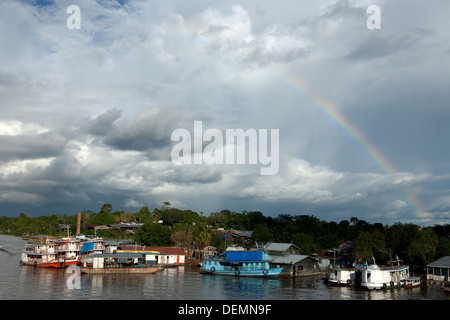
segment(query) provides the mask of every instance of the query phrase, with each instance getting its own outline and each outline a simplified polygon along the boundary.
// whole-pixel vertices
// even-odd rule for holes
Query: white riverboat
[[[362,270],[358,268],[331,268],[328,273],[327,278],[325,278],[325,283],[329,285],[338,286],[349,286],[355,283],[356,276],[356,272],[360,270]]]
[[[102,253],[104,249],[104,242],[102,238],[88,239],[83,239],[68,237],[62,237],[58,238],[44,235],[30,237],[30,241],[25,245],[25,249],[22,251],[20,263],[23,265],[44,268],[64,268],[71,265],[75,265],[79,264],[82,257],[87,258],[90,254],[97,253]]]
[[[377,289],[398,288],[404,286],[406,279],[410,278],[409,271],[409,266],[401,265],[403,266],[380,266],[373,264],[361,270],[361,281],[360,286],[371,290],[373,289]]]

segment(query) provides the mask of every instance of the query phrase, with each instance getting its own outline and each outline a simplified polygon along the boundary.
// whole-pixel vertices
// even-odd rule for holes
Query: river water
[[[73,288],[75,281],[70,281],[74,274],[68,273],[66,269],[53,269],[28,267],[19,265],[21,251],[24,247],[25,241],[18,237],[0,235],[0,244],[4,249],[0,254],[0,300],[159,300],[222,300],[288,300],[292,301],[303,300],[450,300],[450,294],[443,292],[440,285],[430,284],[417,288],[407,290],[403,289],[368,291],[345,287],[329,287],[324,284],[320,277],[309,277],[295,280],[289,279],[276,279],[242,278],[206,275],[200,274],[197,267],[188,266],[169,268],[154,274],[112,275],[81,275],[79,279],[79,288]]]

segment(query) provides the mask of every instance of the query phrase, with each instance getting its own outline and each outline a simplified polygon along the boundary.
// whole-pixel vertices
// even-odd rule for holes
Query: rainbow
[[[316,106],[332,121],[345,131],[362,149],[372,161],[388,175],[394,175],[397,171],[395,167],[381,151],[374,145],[367,138],[360,130],[343,115],[335,104],[313,93],[301,78],[287,75],[282,75],[276,72],[272,72],[287,85],[309,99]],[[422,204],[416,195],[408,193],[407,190],[401,189],[402,192],[407,202],[414,212],[417,217],[423,219],[425,218],[425,211]]]
[[[277,71],[271,70],[269,72],[284,83],[306,97],[326,115],[330,119],[345,131],[362,149],[373,162],[384,172],[389,175],[395,174],[397,170],[393,164],[388,159],[360,130],[343,115],[335,104],[313,93],[306,84],[300,77],[287,75]],[[408,193],[406,189],[400,189],[405,197],[406,201],[413,210],[416,216],[420,219],[426,219],[426,212],[420,200],[416,195]],[[178,30],[184,36],[191,36],[195,33],[197,41],[203,44],[209,43],[211,40],[208,36],[189,30]]]

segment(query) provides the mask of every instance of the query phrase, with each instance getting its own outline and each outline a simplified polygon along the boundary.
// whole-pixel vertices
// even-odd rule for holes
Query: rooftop
[[[265,244],[265,250],[271,252],[284,252],[290,248],[292,245],[295,249],[300,250],[297,246],[291,243],[274,243],[268,242],[270,243]]]
[[[286,264],[294,264],[305,259],[310,258],[315,260],[319,260],[306,255],[302,255],[290,254],[291,255],[277,257],[270,261],[273,263]]]
[[[134,251],[138,251],[142,252],[149,251],[157,251],[161,253],[159,254],[181,255],[186,255],[187,253],[183,250],[178,248],[170,247],[160,247],[140,246],[120,246],[120,250],[127,251],[125,250]]]
[[[450,256],[445,256],[429,264],[427,264],[427,267],[447,268],[450,268]]]

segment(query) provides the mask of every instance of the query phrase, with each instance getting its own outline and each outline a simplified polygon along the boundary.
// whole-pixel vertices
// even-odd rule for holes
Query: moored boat
[[[91,274],[99,274],[122,273],[154,273],[162,269],[161,265],[152,264],[148,264],[148,259],[145,258],[146,254],[140,253],[112,253],[108,254],[92,254],[91,257],[93,262],[91,266],[83,265],[80,268],[82,273]]]
[[[420,287],[421,283],[421,278],[419,277],[410,277],[404,280],[404,288],[407,289],[418,287]]]
[[[330,285],[339,286],[349,286],[355,283],[356,279],[357,271],[361,271],[360,270],[359,268],[332,268],[328,271],[328,275],[326,279],[325,277],[325,283]]]
[[[361,282],[360,286],[371,290],[374,289],[378,289],[399,288],[403,286],[407,278],[409,278],[409,266],[379,266],[375,264],[371,264],[366,268],[362,269]]]
[[[217,258],[213,256],[203,259],[202,267],[200,272],[205,274],[222,275],[244,277],[254,277],[275,278],[279,276],[283,268],[270,268],[268,256],[268,253],[263,251],[227,251]]]
[[[57,238],[49,236],[39,235],[30,238],[30,242],[25,245],[25,249],[22,251],[20,263],[23,265],[44,268],[64,268],[71,265],[76,265],[80,263],[81,255],[83,252],[85,256],[89,254],[101,252],[105,248],[101,244],[104,240],[94,239],[84,240],[68,237],[63,237]]]

